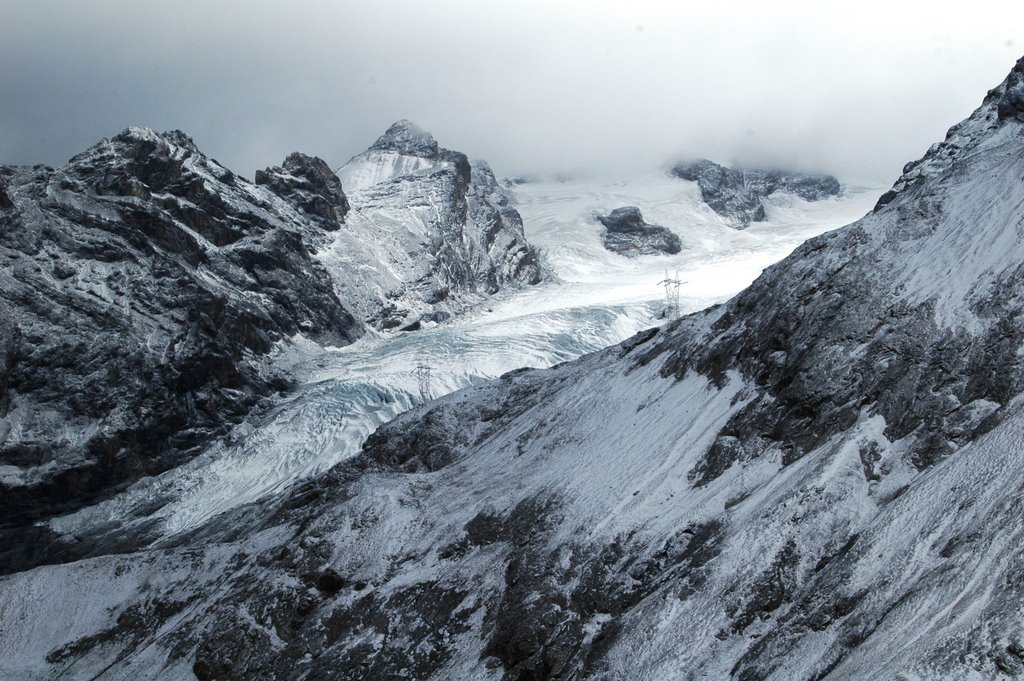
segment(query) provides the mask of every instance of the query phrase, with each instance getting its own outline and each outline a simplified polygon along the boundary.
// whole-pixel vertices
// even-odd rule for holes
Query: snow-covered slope
[[[933,168],[918,181],[899,180],[897,195],[862,220],[809,241],[729,302],[635,336],[615,347],[542,371],[518,371],[417,407],[375,431],[359,455],[277,497],[232,510],[154,550],[40,568],[0,579],[0,612],[19,625],[0,632],[0,670],[22,678],[432,678],[436,679],[725,678],[749,679],[1010,678],[1024,674],[1022,511],[1021,440],[1024,248],[1022,61],[975,115],[946,163],[927,157],[917,167]],[[635,201],[659,225],[678,223]],[[56,584],[77,586],[54,599]],[[584,261],[578,278],[597,275]]]
[[[414,326],[426,321],[443,321],[501,290],[539,282],[542,273],[534,248],[526,241],[521,218],[507,192],[499,186],[486,162],[470,162],[464,154],[439,147],[433,137],[406,120],[393,124],[367,151],[353,158],[337,172],[354,206],[346,227],[319,256],[336,275],[336,283],[343,296],[357,301],[364,318],[380,330]]]

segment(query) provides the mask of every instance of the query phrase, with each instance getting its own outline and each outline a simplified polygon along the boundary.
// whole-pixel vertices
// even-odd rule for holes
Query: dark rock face
[[[62,168],[3,168],[0,172],[9,202],[0,212],[0,462],[18,472],[0,483],[0,513],[4,547],[16,548],[17,531],[32,520],[92,501],[139,477],[161,472],[194,456],[203,445],[224,432],[267,397],[288,386],[262,359],[278,342],[299,333],[324,344],[345,345],[360,335],[361,327],[337,297],[327,272],[309,254],[319,230],[306,219],[305,188],[290,196],[299,204],[293,208],[202,155],[186,135],[133,128],[77,156]],[[289,164],[298,177],[319,165],[304,156]],[[344,199],[338,187],[332,208]]]
[[[538,284],[544,274],[536,251],[526,239],[521,216],[514,206],[511,198],[499,184],[488,164],[480,160],[470,163],[470,181],[467,190],[467,197],[469,224],[477,227],[480,233],[469,237],[474,240],[479,240],[481,255],[486,254],[475,268],[477,281],[483,283],[488,293],[494,293],[503,288]],[[464,232],[470,231],[468,224]]]
[[[997,89],[1002,91],[998,96],[997,112],[999,120],[1015,119],[1019,121],[1024,121],[1024,57],[1017,63],[1004,84]]]
[[[693,163],[675,165],[669,173],[681,179],[697,182],[703,199],[716,213],[736,221],[741,228],[748,226],[750,222],[765,221],[766,215],[762,199],[777,192],[793,194],[807,201],[815,201],[840,194],[841,186],[837,179],[829,175],[817,175],[753,169],[738,169],[725,167],[703,158]]]
[[[638,207],[621,207],[606,215],[596,217],[606,228],[602,236],[602,241],[605,248],[613,252],[629,257],[662,253],[673,254],[681,252],[682,242],[678,236],[665,227],[645,223]]]
[[[13,208],[14,204],[10,196],[7,191],[7,176],[12,174],[9,168],[2,168],[0,171],[0,210],[5,209]]]
[[[319,220],[325,230],[332,231],[338,228],[350,208],[347,198],[343,191],[340,180],[322,159],[295,152],[286,158],[282,167],[273,167],[255,173],[255,185],[264,186],[309,217]]]

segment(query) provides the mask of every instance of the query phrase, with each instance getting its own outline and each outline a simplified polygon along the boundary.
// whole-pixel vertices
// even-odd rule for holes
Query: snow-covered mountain
[[[469,160],[463,153],[441,148],[431,135],[404,119],[392,125],[366,152],[359,154],[338,170],[338,175],[349,194],[353,208],[346,228],[322,256],[337,275],[337,284],[344,297],[355,300],[363,314],[377,329],[417,326],[426,321],[442,321],[498,291],[540,282],[541,269],[537,254],[525,238],[522,221],[510,195],[497,182],[486,162]]]
[[[374,429],[422,400],[415,368],[426,362],[432,368],[428,391],[436,397],[522,367],[548,367],[612,345],[663,319],[665,297],[658,284],[668,267],[682,279],[679,308],[687,313],[727,299],[804,240],[849,222],[871,208],[881,189],[851,188],[842,198],[811,203],[796,199],[773,199],[768,222],[739,232],[705,206],[692,186],[656,172],[622,181],[539,182],[519,187],[517,198],[530,241],[544,250],[551,277],[540,285],[510,290],[488,299],[488,307],[443,325],[428,324],[416,333],[368,334],[344,349],[298,343],[275,354],[275,366],[286,373],[292,387],[265,409],[256,410],[194,458],[159,475],[143,478],[106,499],[34,524],[26,541],[9,542],[18,555],[5,554],[4,571],[160,545],[219,514],[270,495],[358,454],[363,441]],[[624,258],[605,249],[594,217],[624,203],[635,204],[686,241],[678,254]]]
[[[470,165],[462,155],[444,150],[422,160],[431,169],[370,187],[376,197],[395,193],[387,207],[368,208],[361,192],[354,212],[339,179],[324,160],[296,152],[248,182],[203,154],[185,133],[131,128],[77,156],[62,168],[0,166],[0,353],[0,572],[75,553],[37,554],[53,537],[34,523],[117,494],[134,481],[180,467],[208,449],[250,415],[263,413],[295,386],[292,357],[347,345],[363,335],[366,318],[386,328],[371,300],[397,310],[389,320],[416,309],[439,321],[506,287],[535,282],[541,274],[533,249],[525,241],[520,217],[483,163]],[[395,125],[369,153],[382,153],[380,146],[412,150]],[[418,281],[377,277],[400,271],[421,277]],[[417,235],[395,251],[399,233]]]
[[[356,456],[280,495],[235,508],[148,551],[39,568],[0,578],[0,612],[6,625],[0,633],[0,671],[17,678],[144,679],[148,678],[735,679],[1012,678],[1024,675],[1022,448],[1024,240],[1024,63],[1022,59],[975,113],[908,170],[873,212],[845,228],[813,238],[731,300],[552,369],[517,371],[417,407],[378,429]]]
[[[81,505],[141,476],[157,473],[190,459],[205,444],[228,431],[244,415],[288,385],[288,376],[275,368],[271,356],[279,343],[300,336],[320,344],[342,346],[361,336],[363,327],[337,295],[325,268],[309,254],[310,247],[328,242],[327,230],[338,229],[339,214],[309,218],[303,207],[241,178],[201,153],[184,133],[131,128],[77,156],[62,168],[0,166],[0,356],[5,356],[0,416],[0,528],[21,528],[35,518]],[[345,202],[340,187],[319,187],[324,201]],[[1,553],[18,551],[20,542],[7,537]],[[298,165],[322,162],[303,156]]]

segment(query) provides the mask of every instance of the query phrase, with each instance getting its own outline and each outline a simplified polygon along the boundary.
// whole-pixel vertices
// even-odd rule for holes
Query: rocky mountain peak
[[[167,131],[160,133],[150,128],[142,126],[130,126],[113,138],[112,141],[127,143],[159,143],[187,148],[193,151],[199,151],[193,139],[186,133],[178,129]]]
[[[205,183],[205,178],[233,188],[236,184],[236,175],[199,151],[191,137],[179,130],[159,133],[145,127],[129,127],[113,138],[105,139],[71,159],[58,173],[65,188],[88,189],[100,195],[133,197],[146,201],[151,200],[154,194],[172,194],[196,203],[205,203],[212,193]]]
[[[439,153],[439,145],[432,135],[406,119],[402,119],[391,125],[385,132],[370,148],[372,150],[397,152],[401,154],[429,158],[436,158]]]
[[[392,124],[376,142],[337,170],[338,177],[351,198],[353,210],[347,229],[339,233],[333,256],[352,263],[355,253],[364,252],[370,244],[374,253],[366,256],[377,258],[386,249],[389,268],[366,273],[361,283],[351,290],[351,297],[361,299],[365,320],[378,329],[418,328],[419,321],[442,321],[506,287],[535,284],[540,280],[541,270],[537,255],[526,239],[520,214],[515,208],[514,201],[484,162],[470,161],[464,153],[441,147],[430,134],[405,119]]]
[[[104,140],[85,152],[85,156],[96,148],[113,147],[121,155],[136,159],[153,154],[178,158],[184,158],[196,154],[202,155],[195,142],[187,133],[176,129],[160,133],[148,128],[140,126],[131,126],[109,140]]]
[[[293,151],[285,160],[281,167],[271,167],[255,173],[255,183],[266,188],[295,206],[307,216],[318,220],[326,230],[333,231],[342,223],[350,206],[339,179],[323,159]]]

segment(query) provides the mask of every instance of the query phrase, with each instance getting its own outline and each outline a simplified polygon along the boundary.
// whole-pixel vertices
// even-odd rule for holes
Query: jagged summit
[[[385,132],[370,148],[370,150],[387,151],[393,151],[401,154],[429,158],[437,158],[439,154],[439,145],[432,135],[408,120],[402,119],[391,125]]]
[[[323,159],[293,151],[285,160],[281,167],[272,167],[255,173],[255,185],[265,186],[280,197],[291,202],[304,214],[319,221],[329,232],[337,229],[339,224],[344,222],[344,218],[350,207],[339,179]]]
[[[198,148],[191,136],[178,128],[161,133],[145,126],[130,126],[111,139],[120,142],[158,142],[181,147],[198,152]]]
[[[183,131],[178,129],[161,132],[142,126],[129,126],[113,137],[103,139],[70,159],[72,164],[80,158],[113,153],[120,156],[137,159],[155,154],[183,159],[195,154],[205,157],[199,149],[192,137]]]
[[[210,196],[220,194],[221,184],[228,193],[239,192],[243,180],[226,168],[200,151],[190,136],[179,130],[160,133],[145,127],[133,126],[108,139],[104,139],[71,159],[59,172],[71,186],[93,189],[101,195],[126,195],[149,201],[156,195],[170,194],[184,198],[204,210],[212,211],[220,217],[223,213],[222,206],[208,205],[208,200],[217,203],[219,199]],[[242,221],[216,220],[216,225],[204,220],[197,230],[218,246],[237,239],[247,232]],[[211,188],[204,184],[208,179],[219,186]],[[182,208],[176,204],[170,210]]]
[[[434,168],[445,161],[444,156],[450,156],[452,152],[442,150],[433,136],[409,121],[404,119],[394,123],[365,151],[352,158],[336,172],[348,192],[357,192],[402,176],[406,176]]]

